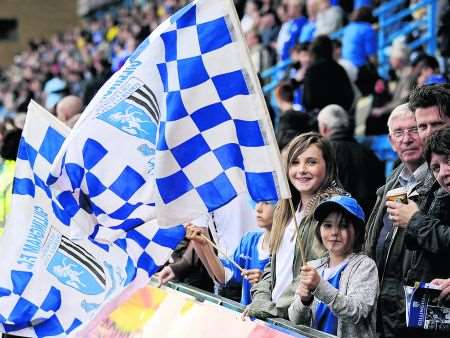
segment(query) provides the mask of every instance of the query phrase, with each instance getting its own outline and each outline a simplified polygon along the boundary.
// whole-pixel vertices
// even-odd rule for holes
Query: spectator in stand
[[[449,163],[450,155],[450,129],[447,125],[447,127],[439,130],[432,135],[425,146],[425,158],[430,169],[443,190],[450,194],[450,161]],[[432,280],[432,283],[438,285],[442,290],[440,296],[440,300],[450,300],[450,278],[444,279],[440,278]],[[438,229],[444,230],[448,229],[448,225],[438,224],[433,229],[440,230]],[[440,238],[444,237],[448,241],[449,236],[447,230],[447,234],[438,235]]]
[[[381,106],[373,105],[369,116],[366,122],[366,135],[387,134],[387,121],[391,112],[394,108],[403,103],[407,102],[408,97],[415,84],[415,75],[411,66],[409,58],[409,50],[405,43],[400,40],[395,40],[391,47],[390,54],[390,64],[393,71],[395,72],[397,79],[394,91],[390,95],[391,99],[386,102],[381,101]]]
[[[333,45],[331,40],[326,36],[318,36],[312,43],[310,47],[310,51],[312,62],[306,72],[304,79],[303,106],[307,112],[316,112],[328,105],[333,104],[338,104],[347,111],[352,107],[354,96],[354,92],[350,81],[344,68],[337,63],[333,57]]]
[[[294,87],[298,87],[294,99],[294,103],[301,105],[302,103],[302,84],[306,71],[311,63],[311,59],[309,49],[309,43],[303,43],[301,44],[297,44],[291,51],[291,57],[292,63],[287,72],[290,80]]]
[[[358,68],[358,75],[356,83],[362,95],[366,96],[372,93],[378,76],[375,66],[375,58],[377,50],[377,39],[375,30],[370,26],[373,19],[370,8],[366,7],[361,7],[353,12],[351,19],[351,23],[344,28],[342,43],[342,58],[349,61]]]
[[[279,148],[282,149],[296,136],[312,130],[313,126],[310,125],[311,121],[310,117],[305,113],[299,111],[299,107],[293,104],[294,94],[294,89],[291,83],[287,82],[281,82],[275,91],[275,97],[278,105],[281,111],[279,122],[276,131],[276,137]]]
[[[244,33],[244,34],[255,28],[258,24],[260,19],[260,12],[262,5],[262,3],[258,0],[247,0],[246,4],[245,5],[244,14],[241,20],[241,26]]]
[[[355,199],[347,196],[334,196],[322,202],[314,212],[314,218],[319,222],[315,232],[317,240],[327,249],[327,256],[310,262],[306,265],[302,266],[299,278],[300,282],[293,302],[289,308],[289,319],[297,324],[309,325],[321,331],[340,337],[376,337],[376,303],[379,289],[378,284],[378,273],[375,262],[365,255],[360,253],[364,238],[364,212]]]
[[[190,223],[202,228],[203,234],[210,234],[217,246],[225,255],[230,256],[237,248],[244,234],[257,229],[255,212],[253,203],[248,194],[240,194],[229,203],[211,213],[198,218]],[[208,281],[202,280],[204,273],[197,274],[198,267],[201,263],[199,258],[194,249],[194,243],[189,242],[181,258],[163,268],[159,274],[160,283],[164,283],[173,279],[192,281],[196,283],[206,283],[205,286],[209,285],[209,276]],[[216,283],[214,286],[214,292],[219,295],[239,302],[241,298],[241,284],[232,281],[225,286]]]
[[[253,28],[248,31],[245,35],[246,42],[249,49],[251,59],[255,70],[259,73],[273,66],[276,61],[271,52],[270,47],[265,46],[261,44],[261,38],[259,33],[257,29]]]
[[[385,179],[384,172],[384,165],[369,148],[357,142],[354,138],[351,131],[349,117],[347,113],[338,105],[328,105],[319,112],[318,117],[319,130],[322,135],[330,141],[334,151],[338,172],[338,177],[344,188],[347,191],[356,199],[363,209],[366,214],[369,214],[374,205],[376,197],[376,190],[383,184]],[[361,163],[364,163],[365,169],[361,169]]]
[[[329,0],[317,0],[318,9],[316,23],[315,37],[322,35],[328,35],[339,30],[343,26],[344,14],[343,10],[338,6],[332,6]]]
[[[405,245],[405,232],[394,226],[385,206],[387,192],[395,188],[404,187],[410,190],[425,179],[427,169],[422,156],[422,142],[418,132],[416,120],[407,104],[402,104],[393,110],[388,119],[389,139],[394,150],[398,155],[401,163],[387,180],[385,185],[377,190],[377,201],[367,222],[365,249],[366,253],[376,261],[379,273],[380,285],[380,293],[378,301],[377,330],[380,336],[386,338],[403,337],[402,333],[405,328],[405,299],[403,284],[415,270],[421,269],[420,265],[411,264],[416,251],[407,249]]]
[[[306,24],[307,20],[302,14],[302,0],[288,0],[285,10],[286,15],[285,20],[280,29],[277,40],[277,51],[279,58],[279,60],[283,61],[288,59],[290,55],[290,50],[294,47],[298,40],[302,30],[303,26]]]
[[[195,253],[194,244],[190,241],[186,239],[179,243],[169,259],[169,264],[162,268],[162,270],[156,274],[156,276],[159,282],[159,286],[164,285],[170,281],[177,282],[181,282],[209,292],[214,292],[214,284],[207,271],[196,252]]]
[[[450,253],[450,201],[450,194],[440,186],[440,179],[436,182],[434,173],[428,169],[425,179],[411,191],[410,195],[414,196],[415,202],[408,198],[408,204],[386,201],[387,211],[391,220],[405,235],[404,241],[407,249],[412,253],[408,271],[403,277],[403,281],[406,285],[413,286],[415,282],[446,278],[450,275],[450,266],[447,260]],[[446,85],[430,85],[416,88],[410,95],[409,107],[414,111],[416,119],[419,136],[424,144],[440,129],[450,125],[450,87]],[[441,332],[408,329],[404,334],[410,337],[443,337]]]
[[[311,42],[314,38],[316,27],[317,14],[318,10],[318,5],[317,0],[307,0],[306,3],[306,8],[308,19],[307,23],[304,26],[301,33],[299,40],[300,43],[307,43]]]
[[[434,57],[429,55],[424,55],[419,62],[417,67],[420,69],[417,80],[417,86],[421,86],[425,85],[434,84],[447,83],[446,79],[440,72],[440,68],[438,60]]]
[[[78,119],[81,114],[83,107],[82,99],[74,95],[70,95],[63,98],[56,106],[56,115],[58,119],[67,124],[71,124],[73,126],[74,122]]]
[[[255,316],[263,319],[273,317],[288,318],[288,309],[292,302],[298,285],[298,278],[303,261],[307,261],[322,257],[325,252],[315,236],[315,231],[317,223],[313,216],[316,207],[323,200],[331,196],[345,194],[338,184],[335,163],[330,144],[317,133],[307,133],[298,136],[289,143],[284,160],[284,165],[292,194],[292,202],[296,211],[292,212],[289,200],[281,200],[275,210],[270,243],[271,258],[265,269],[261,281],[251,289],[252,302],[245,310],[243,316]],[[299,245],[303,245],[303,251],[300,250]],[[293,216],[298,221],[298,225]],[[301,252],[305,255],[303,258]]]
[[[13,129],[5,133],[0,150],[0,155],[3,161],[0,165],[0,236],[3,232],[4,227],[11,207],[12,191],[15,169],[16,159],[20,141],[22,130],[18,129]]]
[[[439,46],[440,53],[443,58],[444,64],[444,75],[450,78],[450,3],[445,0],[440,0],[439,3],[440,5],[439,12],[440,19],[439,17],[438,33],[437,31],[438,36]]]
[[[276,47],[276,40],[279,33],[280,27],[280,21],[277,14],[274,10],[269,10],[262,13],[259,23],[258,28],[260,33],[261,39],[261,43],[265,46],[275,51]]]
[[[250,290],[251,286],[256,284],[261,278],[262,272],[269,259],[269,241],[273,218],[273,213],[275,204],[272,202],[258,202],[255,207],[257,223],[261,230],[248,232],[243,236],[238,246],[234,252],[230,258],[226,258],[219,259],[214,250],[205,238],[202,229],[191,224],[186,227],[186,237],[193,242],[196,251],[212,278],[219,283],[223,285],[231,281],[235,283],[242,284],[241,304],[248,305],[251,301]],[[237,264],[241,269],[238,268],[233,262]]]

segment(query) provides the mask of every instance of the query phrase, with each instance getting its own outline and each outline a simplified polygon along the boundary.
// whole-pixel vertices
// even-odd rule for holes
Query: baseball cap
[[[424,85],[443,84],[448,83],[447,79],[442,75],[440,74],[432,74],[428,76],[424,82]]]
[[[359,224],[363,226],[365,221],[365,215],[363,210],[356,200],[354,198],[347,196],[334,196],[320,203],[317,207],[314,213],[314,217],[318,222],[322,221],[330,212],[339,210],[343,212],[353,218]]]

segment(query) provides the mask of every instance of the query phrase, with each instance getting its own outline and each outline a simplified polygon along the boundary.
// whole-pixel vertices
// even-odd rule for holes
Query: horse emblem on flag
[[[148,141],[155,145],[157,126],[160,114],[158,104],[152,91],[148,87],[144,85],[136,91],[125,100],[119,103],[114,107],[98,116],[99,119],[128,134]]]
[[[86,295],[96,295],[105,291],[106,283],[106,277],[103,267],[84,249],[63,236],[59,247],[49,263],[47,269],[50,273],[62,283],[75,289]]]

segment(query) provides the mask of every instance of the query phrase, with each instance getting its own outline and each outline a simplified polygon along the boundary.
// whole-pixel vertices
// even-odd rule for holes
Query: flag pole
[[[297,236],[300,236],[299,229],[299,225],[295,214],[295,210],[293,205],[292,198],[288,198],[289,202],[295,225],[297,232]],[[301,238],[298,239],[299,243],[299,248],[301,256],[302,264],[302,265],[306,265],[304,247],[303,242]]]
[[[223,252],[220,248],[207,237],[202,233],[201,232],[200,237],[203,239],[220,253],[223,257],[229,261],[237,268],[242,272],[240,273],[244,273],[244,269],[238,264],[230,257]]]

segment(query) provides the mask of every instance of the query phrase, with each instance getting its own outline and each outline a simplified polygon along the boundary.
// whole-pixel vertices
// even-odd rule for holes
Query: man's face
[[[417,124],[419,135],[424,144],[431,134],[436,130],[450,124],[450,118],[443,114],[441,115],[437,106],[431,106],[433,107],[421,108],[417,108],[415,112],[415,116]]]
[[[406,116],[400,116],[392,120],[390,128],[389,137],[392,146],[394,150],[398,155],[401,161],[406,164],[410,163],[415,165],[422,161],[422,153],[423,149],[422,142],[419,136],[415,119],[413,115],[408,115]]]

